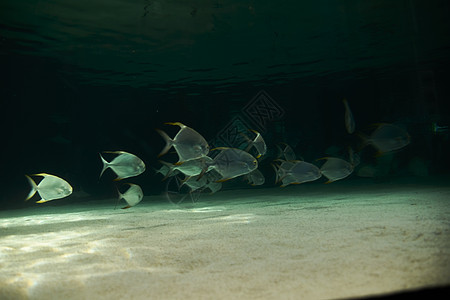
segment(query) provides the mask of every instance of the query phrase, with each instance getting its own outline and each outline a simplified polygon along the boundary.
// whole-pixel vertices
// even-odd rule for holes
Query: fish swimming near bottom
[[[48,201],[59,199],[66,197],[72,194],[73,188],[68,182],[63,179],[56,176],[45,173],[40,173],[31,175],[32,176],[40,176],[45,177],[37,184],[29,175],[25,175],[29,182],[32,188],[25,201],[30,199],[34,196],[37,191],[40,196],[42,198],[35,203],[44,203]]]
[[[139,175],[143,173],[146,169],[145,164],[140,158],[133,154],[123,151],[105,151],[102,153],[107,153],[118,154],[110,163],[106,161],[101,154],[99,154],[101,159],[103,163],[103,168],[100,174],[100,178],[107,168],[111,168],[117,175],[115,181]]]
[[[235,148],[223,147],[219,147],[212,150],[221,150],[219,154],[214,158],[214,162],[212,166],[215,170],[222,175],[222,179],[218,180],[218,182],[222,182],[243,175],[250,173],[258,167],[258,163],[256,159],[250,154],[242,150]]]
[[[366,144],[372,144],[379,152],[381,154],[393,151],[398,150],[406,146],[410,143],[410,136],[406,130],[398,126],[392,124],[382,123],[384,124],[379,124],[369,137],[362,136],[363,140],[365,140]]]
[[[276,183],[282,182],[281,188],[291,184],[299,184],[307,182],[314,181],[320,178],[322,174],[319,168],[312,164],[307,162],[301,161],[289,161],[277,160],[282,163],[279,165],[273,164],[276,174]]]
[[[127,209],[138,204],[143,198],[143,192],[140,186],[135,184],[129,183],[125,184],[130,186],[127,190],[126,192],[122,193],[118,191],[119,196],[118,200],[119,202],[122,198],[126,201],[128,205],[124,207],[121,208],[123,209]]]
[[[354,168],[352,164],[342,159],[334,157],[325,157],[318,160],[327,160],[320,169],[323,175],[329,179],[326,183],[330,183],[348,177],[352,173]]]

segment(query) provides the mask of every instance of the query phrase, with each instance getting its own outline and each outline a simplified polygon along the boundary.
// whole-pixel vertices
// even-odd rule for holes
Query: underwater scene
[[[450,291],[450,25],[450,2],[443,0],[302,1],[170,0],[18,0],[0,1],[0,104],[2,136],[0,155],[0,299],[355,299],[421,297],[444,298]]]

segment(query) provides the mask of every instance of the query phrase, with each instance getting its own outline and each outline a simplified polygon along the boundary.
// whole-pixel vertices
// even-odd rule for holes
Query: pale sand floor
[[[265,299],[312,299],[341,298],[376,294],[409,289],[450,284],[450,188],[412,185],[373,184],[356,187],[349,185],[319,185],[315,184],[278,188],[220,192],[212,196],[204,194],[194,205],[174,206],[160,201],[161,197],[147,197],[137,206],[128,210],[114,209],[114,201],[85,202],[58,206],[40,206],[36,208],[0,212],[0,299]]]

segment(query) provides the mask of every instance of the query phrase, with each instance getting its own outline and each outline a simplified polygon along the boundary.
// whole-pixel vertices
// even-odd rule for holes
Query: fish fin
[[[33,179],[30,176],[26,175],[25,175],[29,182],[31,186],[31,188],[32,188],[27,197],[25,200],[26,201],[27,201],[33,197],[37,190],[37,186]]]
[[[172,139],[163,131],[159,129],[155,129],[162,137],[165,140],[166,144],[162,151],[158,154],[158,157],[160,157],[168,152],[169,150],[173,145],[173,139]]]
[[[114,181],[119,181],[123,179],[122,177],[118,177],[114,179],[112,180]]]
[[[198,176],[196,180],[197,181],[199,181],[204,175],[207,171],[208,167],[204,167],[206,168],[203,168],[201,172]]]
[[[325,182],[325,184],[329,184],[335,181],[333,180],[327,180],[329,181]]]
[[[160,163],[168,167],[169,169],[169,170],[161,181],[163,181],[167,179],[172,174],[174,169],[172,164],[161,160],[159,160]]]
[[[174,164],[174,165],[179,166],[185,163],[183,162],[185,161],[180,161],[175,163]]]
[[[248,152],[254,145],[253,141],[246,135],[244,133],[240,132],[239,133],[240,135],[244,137],[244,138],[248,144],[246,148],[245,147],[245,152]]]
[[[132,206],[128,205],[127,206],[120,208],[123,209],[127,209],[131,207]]]
[[[321,158],[316,159],[316,161],[328,159],[331,157],[323,157]]]
[[[99,155],[103,164],[103,167],[100,174],[99,179],[100,179],[102,175],[109,166],[109,164],[103,157],[99,152]]]
[[[50,201],[48,200],[41,199],[41,200],[35,202],[38,203],[44,203]]]
[[[219,183],[225,182],[233,178],[226,178],[224,179],[220,179],[214,182]]]
[[[116,190],[118,194],[118,197],[115,203],[115,205],[114,209],[116,209],[119,202],[122,198],[123,196],[119,190],[116,184],[115,186]]]
[[[279,173],[280,169],[280,166],[279,166],[275,164],[271,163],[270,165],[271,165],[275,172],[275,184],[279,183],[282,180],[280,174],[279,175],[280,171]]]
[[[124,151],[102,151],[102,153],[118,154],[122,154],[127,152]]]
[[[44,177],[49,175],[51,174],[43,173],[37,173],[35,174],[31,174],[31,176],[39,176]]]
[[[217,147],[210,150],[211,151],[221,150],[230,149],[229,147],[228,147]]]
[[[359,152],[364,148],[370,144],[371,144],[369,136],[363,133],[358,131],[357,133],[356,131],[356,136],[361,139],[361,143],[357,148],[357,152]]]
[[[187,126],[180,122],[166,122],[163,124],[168,125],[180,126],[178,127],[183,128],[187,127]]]

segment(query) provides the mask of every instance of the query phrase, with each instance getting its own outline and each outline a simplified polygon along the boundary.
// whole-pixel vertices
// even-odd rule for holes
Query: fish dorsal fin
[[[187,126],[180,122],[166,122],[163,124],[167,125],[171,125],[178,126],[183,129],[183,128],[187,127]]]

